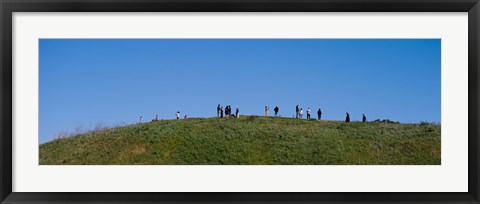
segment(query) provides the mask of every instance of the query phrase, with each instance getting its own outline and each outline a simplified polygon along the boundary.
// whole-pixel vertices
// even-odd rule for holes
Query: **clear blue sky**
[[[177,110],[191,117],[215,117],[217,104],[239,106],[241,115],[264,115],[264,105],[269,105],[272,113],[274,105],[279,105],[281,116],[292,117],[295,113],[295,105],[299,104],[305,110],[310,106],[316,118],[316,110],[322,107],[322,119],[333,120],[344,120],[345,112],[349,112],[353,120],[360,120],[363,112],[369,120],[388,119],[405,123],[416,123],[421,121],[440,122],[441,100],[441,39],[407,39],[377,40],[357,39],[345,40],[323,39],[134,39],[40,39],[40,82],[39,124],[40,144],[49,141],[61,130],[70,131],[77,127],[90,130],[98,124],[109,125],[120,123],[136,123],[142,115],[145,121],[150,121],[157,113],[161,119],[173,119]]]

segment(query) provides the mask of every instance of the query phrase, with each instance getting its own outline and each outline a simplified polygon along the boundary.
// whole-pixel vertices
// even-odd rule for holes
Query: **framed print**
[[[1,39],[2,118],[1,133],[1,203],[102,202],[154,203],[183,202],[191,203],[208,202],[234,203],[283,202],[293,203],[304,202],[335,203],[353,202],[458,203],[479,203],[478,138],[478,24],[479,0],[386,1],[350,0],[332,2],[319,0],[303,1],[140,1],[1,1],[2,28]]]

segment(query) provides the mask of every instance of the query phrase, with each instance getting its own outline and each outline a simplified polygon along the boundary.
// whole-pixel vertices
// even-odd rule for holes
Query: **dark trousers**
[[[310,114],[307,114],[307,119],[310,119]]]

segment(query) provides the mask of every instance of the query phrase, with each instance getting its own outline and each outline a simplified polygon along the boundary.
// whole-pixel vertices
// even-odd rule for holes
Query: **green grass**
[[[350,122],[305,120],[285,118],[243,116],[239,118],[222,119],[214,118],[158,121],[100,130],[53,141],[40,145],[40,165],[77,164],[112,165],[138,164],[151,165],[212,165],[217,164],[240,165],[244,164],[265,165],[359,165],[364,164],[375,165],[380,164],[392,165],[396,164],[409,165],[441,165],[440,125],[427,123],[413,124],[403,124],[380,122],[370,122],[366,123]]]

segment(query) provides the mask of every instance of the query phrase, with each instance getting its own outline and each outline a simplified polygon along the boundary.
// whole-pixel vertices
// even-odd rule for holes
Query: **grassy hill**
[[[441,160],[440,125],[427,123],[413,124],[403,124],[384,122],[370,122],[366,123],[352,122],[304,120],[288,118],[260,117],[245,116],[237,119],[233,118],[227,119],[212,118],[177,120],[168,120],[144,123],[89,132],[84,134],[56,140],[40,145],[40,165],[63,164],[96,164],[100,165],[113,164],[139,164],[154,165],[158,164],[181,165],[196,164],[200,165],[209,164],[286,164],[290,165],[299,164],[314,164],[319,165],[338,164],[420,164],[439,165]]]

